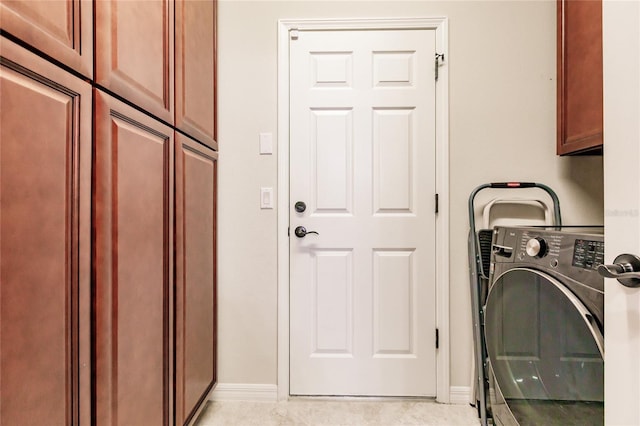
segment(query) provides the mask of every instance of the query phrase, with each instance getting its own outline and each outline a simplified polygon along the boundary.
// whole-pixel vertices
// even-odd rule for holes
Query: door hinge
[[[288,227],[287,234],[289,238],[290,236],[290,227]]]
[[[299,36],[299,34],[298,29],[294,29],[296,28],[290,30],[290,39],[293,40],[297,40]]]
[[[435,212],[436,214],[439,213],[439,195],[437,192],[435,195]]]
[[[437,82],[439,75],[439,71],[440,61],[444,61],[445,59],[445,54],[443,53],[435,53],[435,79]]]
[[[436,349],[439,349],[439,331],[436,327],[435,334],[435,345]]]

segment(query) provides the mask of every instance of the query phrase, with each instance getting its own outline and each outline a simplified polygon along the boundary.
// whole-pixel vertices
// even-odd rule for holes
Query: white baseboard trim
[[[224,383],[218,383],[215,387],[209,397],[209,400],[214,401],[268,401],[272,402],[277,401],[278,397],[277,389],[277,385],[273,384],[246,384]]]
[[[246,384],[224,383],[218,383],[209,396],[209,400],[214,401],[267,401],[274,402],[278,400],[277,385],[265,384]],[[449,404],[469,404],[470,392],[470,387],[462,386],[452,386],[450,389]]]
[[[450,404],[469,404],[470,398],[470,387],[464,386],[450,386]]]

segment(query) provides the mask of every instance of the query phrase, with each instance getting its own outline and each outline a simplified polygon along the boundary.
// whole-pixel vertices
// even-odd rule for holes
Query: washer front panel
[[[521,424],[556,424],[568,412],[573,417],[568,424],[590,425],[603,423],[604,380],[603,339],[598,326],[580,300],[550,275],[529,268],[515,268],[508,270],[494,280],[487,298],[485,313],[485,330],[487,349],[497,388],[495,394],[503,397],[515,419]]]

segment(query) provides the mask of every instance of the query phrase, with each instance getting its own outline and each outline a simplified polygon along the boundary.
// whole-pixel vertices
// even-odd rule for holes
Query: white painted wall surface
[[[564,222],[568,224],[601,224],[603,220],[602,157],[559,158],[555,155],[556,85],[556,2],[549,0],[525,1],[284,1],[221,0],[219,4],[218,137],[220,145],[218,250],[219,256],[218,281],[219,310],[218,363],[220,383],[277,384],[277,211],[260,209],[260,187],[277,187],[277,146],[271,156],[259,155],[259,132],[272,132],[277,141],[277,19],[409,17],[447,16],[449,20],[450,142],[450,243],[451,387],[469,387],[472,342],[467,265],[467,202],[470,191],[481,183],[508,180],[537,181],[553,187],[561,199]]]

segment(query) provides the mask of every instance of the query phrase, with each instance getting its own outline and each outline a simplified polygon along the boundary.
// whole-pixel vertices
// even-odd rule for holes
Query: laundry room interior
[[[282,126],[278,120],[279,103],[287,101],[278,98],[278,20],[420,17],[445,16],[448,22],[446,70],[448,74],[448,108],[449,322],[450,402],[466,404],[470,388],[472,339],[467,243],[469,228],[467,206],[469,195],[474,188],[486,182],[520,181],[541,182],[553,188],[561,201],[563,223],[570,225],[604,225],[603,157],[601,153],[582,155],[557,155],[557,3],[550,1],[504,1],[308,2],[220,2],[219,80],[226,83],[219,87],[220,139],[226,142],[220,151],[225,161],[220,166],[220,203],[234,207],[220,210],[219,266],[219,383],[224,391],[224,384],[266,384],[264,391],[275,392],[279,383],[279,370],[288,366],[278,363],[279,333],[278,238],[284,230],[278,223],[278,210],[258,210],[256,195],[260,187],[279,187],[277,145],[273,156],[260,156],[258,150],[258,135],[264,132],[273,133],[275,139]],[[275,193],[276,198],[287,197],[287,193]],[[253,267],[245,267],[248,258]]]
[[[520,424],[495,398],[528,400],[519,381],[548,377],[531,369],[543,355],[507,347],[504,336],[516,336],[517,347],[552,347],[540,331],[564,316],[530,308],[562,296],[581,314],[571,321],[586,330],[589,348],[561,330],[553,335],[568,352],[557,362],[540,362],[541,370],[558,368],[572,378],[532,400],[586,401],[593,424],[640,425],[640,277],[635,262],[640,262],[640,2],[619,0],[113,0],[38,2],[0,0],[2,223],[0,310],[0,424],[26,424],[49,418],[61,424],[206,425],[229,424]],[[491,302],[490,324],[497,332],[484,345],[486,294],[515,274],[534,269],[533,288],[552,282],[557,293],[519,291],[531,300]],[[500,352],[496,377],[488,365],[486,350]],[[476,230],[496,226],[486,234],[483,248]],[[564,286],[564,269],[578,284]],[[511,323],[502,312],[525,317]],[[582,298],[580,287],[596,289]],[[24,408],[44,401],[42,410]],[[526,331],[527,320],[539,321]]]
[[[277,52],[277,21],[289,18],[331,18],[447,16],[449,23],[449,40],[447,64],[449,76],[449,289],[451,388],[469,388],[472,342],[467,243],[469,229],[467,203],[470,192],[481,183],[514,180],[546,183],[556,191],[561,202],[564,224],[603,225],[603,156],[556,156],[556,3],[548,1],[444,2],[365,2],[334,2],[223,2],[219,4],[219,137],[222,142],[219,182],[219,344],[219,383],[260,384],[276,386],[278,366],[278,244],[277,211],[259,209],[259,188],[278,186],[277,145],[273,156],[259,156],[258,135],[265,132],[276,134],[278,129]]]

